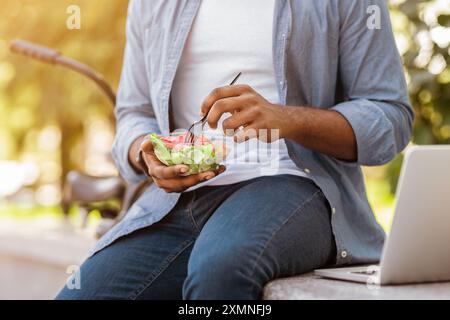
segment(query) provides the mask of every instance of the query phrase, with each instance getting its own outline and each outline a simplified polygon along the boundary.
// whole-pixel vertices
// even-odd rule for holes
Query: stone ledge
[[[326,279],[310,274],[289,278],[278,279],[271,282],[265,287],[263,296],[265,300],[347,300],[446,300],[450,300],[450,282],[439,283],[385,286],[378,288],[370,288],[364,284],[342,281]]]

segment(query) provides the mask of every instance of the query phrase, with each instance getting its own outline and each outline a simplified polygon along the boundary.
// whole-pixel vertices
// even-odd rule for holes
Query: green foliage
[[[431,8],[436,7],[438,3],[444,4],[445,1],[430,1],[408,0],[393,8],[406,17],[406,21],[402,34],[409,41],[409,47],[403,56],[404,61],[410,80],[410,95],[417,117],[414,129],[414,142],[418,144],[445,144],[450,143],[450,65],[449,45],[450,37],[448,32],[444,28],[449,27],[450,15],[450,2],[447,1],[447,8],[436,10],[434,15],[430,14]]]
[[[450,1],[432,1],[410,0],[407,1],[392,1],[391,9],[395,32],[397,37],[404,46],[399,46],[401,51],[409,84],[410,98],[414,108],[416,116],[413,134],[413,144],[450,144],[450,51],[449,44],[450,40],[449,31],[450,14]],[[391,187],[391,192],[395,192],[402,162],[404,155],[400,155],[389,164],[386,171],[386,179]]]

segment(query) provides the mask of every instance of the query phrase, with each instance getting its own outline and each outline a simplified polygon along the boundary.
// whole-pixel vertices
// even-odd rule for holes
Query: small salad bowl
[[[179,134],[179,133],[168,136],[160,136],[154,133],[148,136],[153,145],[155,154],[161,162],[168,166],[184,164],[190,168],[186,175],[196,174],[207,171],[213,171],[218,169],[220,163],[226,158],[227,152],[226,144],[222,141],[214,140],[208,138],[203,134],[197,137],[191,143],[185,143],[186,133]]]

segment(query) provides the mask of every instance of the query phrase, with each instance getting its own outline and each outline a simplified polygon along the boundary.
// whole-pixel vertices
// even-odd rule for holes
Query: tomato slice
[[[184,143],[187,133],[185,133],[180,135],[164,136],[160,137],[162,142],[169,148],[171,149],[180,144],[184,144]],[[205,144],[210,143],[210,141],[206,136],[202,135],[201,136],[197,136],[194,142],[195,145],[201,145]]]

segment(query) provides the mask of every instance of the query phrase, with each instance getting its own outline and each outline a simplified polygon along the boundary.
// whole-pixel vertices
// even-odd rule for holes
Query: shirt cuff
[[[383,164],[390,160],[391,155],[395,153],[393,142],[394,141],[392,125],[382,110],[374,102],[367,100],[353,100],[336,105],[331,109],[340,113],[350,124],[356,137],[357,145],[357,162],[347,162],[339,160],[341,163],[349,165],[367,165],[367,166]]]
[[[159,131],[156,119],[138,119],[126,122],[126,128],[123,124],[118,130],[112,149],[112,156],[123,178],[130,184],[137,184],[149,178],[143,172],[136,172],[129,162],[129,151],[133,142],[140,137],[152,133],[158,133]]]

